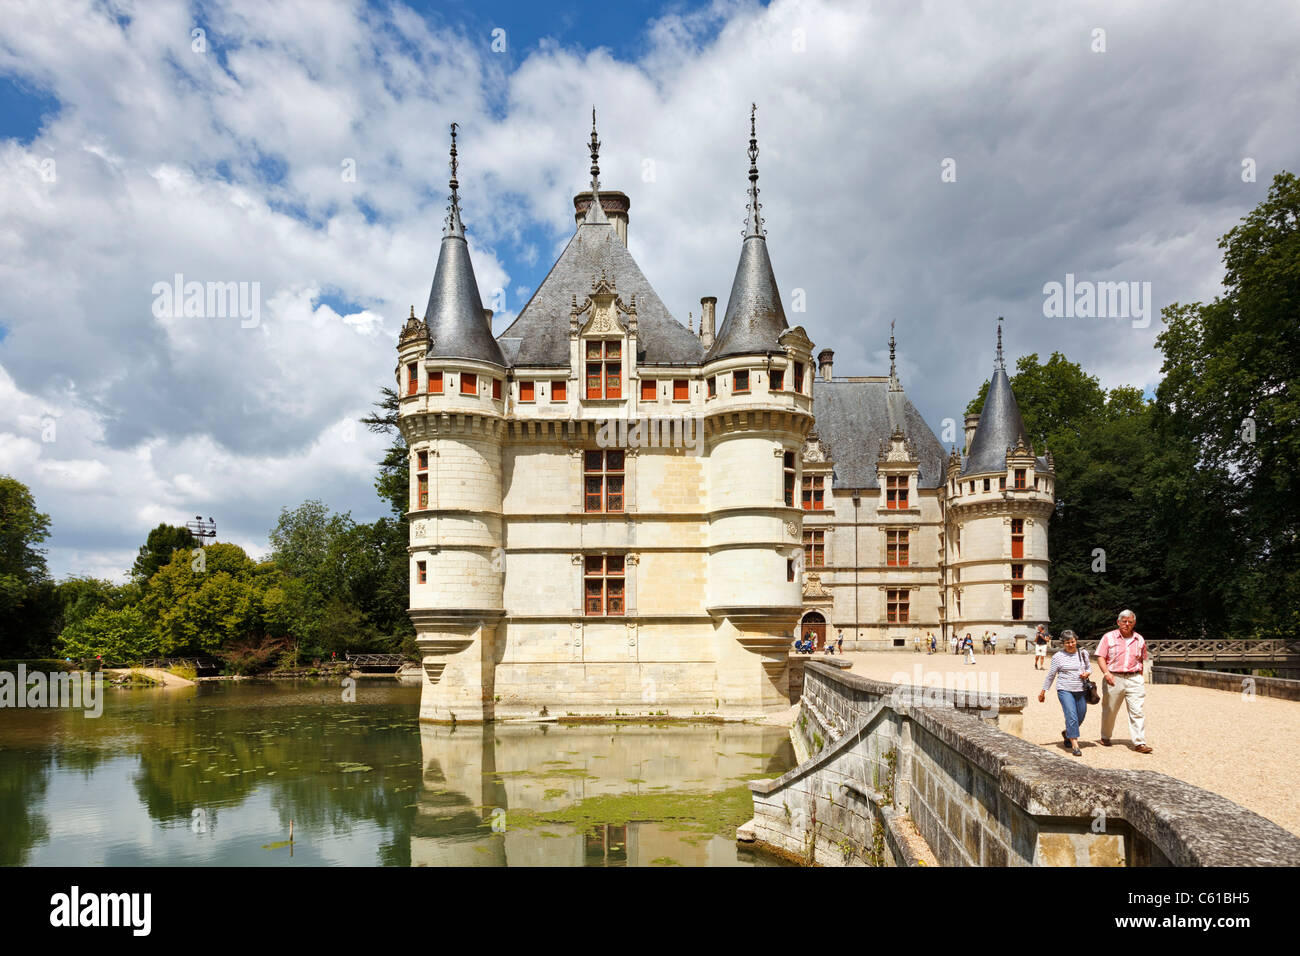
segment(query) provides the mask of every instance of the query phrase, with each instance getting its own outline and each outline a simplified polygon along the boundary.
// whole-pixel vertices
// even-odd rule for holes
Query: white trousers
[[[974,653],[973,648],[968,647],[966,650],[967,664],[974,664]]]
[[[1144,719],[1145,681],[1142,673],[1129,676],[1114,675],[1114,686],[1108,684],[1103,677],[1099,683],[1102,699],[1101,738],[1111,739],[1114,726],[1122,704],[1127,709],[1130,738],[1135,746],[1145,744],[1145,723]]]

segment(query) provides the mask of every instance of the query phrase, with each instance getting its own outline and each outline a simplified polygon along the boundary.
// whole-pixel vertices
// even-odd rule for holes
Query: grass
[[[167,668],[167,672],[187,680],[194,681],[197,679],[197,670],[192,665],[186,664],[178,664]]]

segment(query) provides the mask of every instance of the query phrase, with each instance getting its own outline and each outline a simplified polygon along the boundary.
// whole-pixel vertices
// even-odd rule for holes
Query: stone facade
[[[832,379],[830,349],[822,350],[819,382],[809,336],[786,322],[758,215],[756,144],[751,128],[751,204],[742,252],[723,325],[715,330],[715,296],[703,296],[700,329],[684,327],[670,315],[627,250],[629,198],[598,189],[594,130],[592,191],[578,196],[575,236],[517,319],[497,336],[479,299],[457,206],[454,143],[451,205],[426,317],[408,319],[398,343],[399,424],[410,451],[410,610],[427,677],[420,718],[448,722],[528,715],[750,716],[783,709],[791,702],[789,654],[793,640],[816,613],[852,647],[911,646],[913,638],[960,620],[1011,630],[1009,541],[994,523],[1004,514],[1036,515],[1028,546],[1036,556],[1032,612],[1046,615],[1045,502],[1009,497],[996,516],[970,504],[946,477],[943,449],[905,396],[897,378]],[[967,589],[965,616],[953,613],[949,564]],[[1006,459],[1009,479],[1020,459]]]

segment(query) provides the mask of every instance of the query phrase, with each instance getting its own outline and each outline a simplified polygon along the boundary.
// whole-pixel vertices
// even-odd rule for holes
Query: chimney
[[[831,381],[832,376],[833,350],[829,348],[824,348],[818,355],[819,368],[824,381]]]
[[[701,297],[702,315],[699,335],[701,343],[706,350],[712,347],[715,339],[715,312],[717,297],[713,296]]]
[[[489,333],[492,333],[492,320],[494,313],[491,309],[484,308],[483,311],[484,317]]]
[[[979,422],[980,414],[969,414],[965,416],[965,443],[964,454],[969,455],[971,444]]]
[[[626,194],[620,191],[600,189],[601,208],[614,226],[616,233],[625,246],[627,245],[628,213],[630,201]],[[592,201],[592,192],[588,190],[574,196],[575,222],[581,224]]]

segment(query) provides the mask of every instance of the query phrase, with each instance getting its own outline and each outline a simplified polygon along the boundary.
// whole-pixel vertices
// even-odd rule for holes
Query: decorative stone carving
[[[794,521],[787,521],[785,524],[785,532],[791,537],[797,536],[798,532],[798,527]]]
[[[827,590],[821,582],[821,575],[817,572],[809,572],[804,575],[803,596],[806,598],[827,598],[831,597],[831,593]]]
[[[829,447],[823,443],[815,432],[810,434],[802,449],[802,461],[809,463],[825,463],[829,458],[830,454]]]

